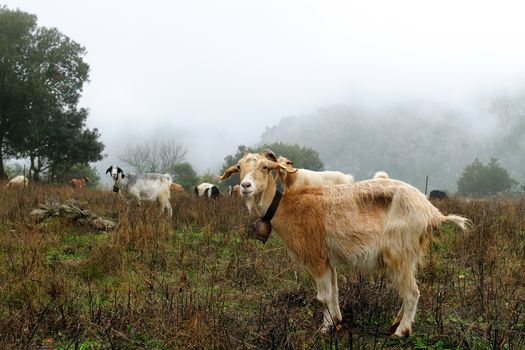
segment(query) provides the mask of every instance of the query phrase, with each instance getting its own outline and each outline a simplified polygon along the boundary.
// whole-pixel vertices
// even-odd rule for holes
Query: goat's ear
[[[277,158],[273,151],[269,149],[265,149],[259,152],[267,158],[269,158],[275,162],[278,162]]]
[[[278,162],[270,161],[265,165],[268,167],[268,170],[276,170],[285,169],[286,171],[286,166]]]
[[[117,175],[119,173],[123,173],[122,169],[119,167],[117,167]]]
[[[282,168],[282,169],[288,173],[294,173],[298,171],[298,169],[293,167],[293,162],[294,161],[286,160],[285,164],[282,164],[281,162]]]
[[[113,166],[111,166],[106,170],[106,174],[110,173],[112,169]]]
[[[220,180],[224,180],[227,179],[234,173],[238,172],[239,170],[238,166],[236,165],[234,165],[227,168],[222,176],[218,176],[216,177]]]

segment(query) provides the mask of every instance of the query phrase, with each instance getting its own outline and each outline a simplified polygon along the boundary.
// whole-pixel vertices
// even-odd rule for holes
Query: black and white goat
[[[201,184],[195,187],[194,190],[196,195],[200,197],[216,198],[220,196],[220,192],[217,186],[210,183],[201,183]]]
[[[172,208],[170,202],[170,187],[172,183],[172,179],[169,174],[147,173],[133,173],[125,174],[117,165],[112,165],[107,169],[106,174],[110,174],[114,181],[113,191],[120,193],[124,198],[134,200],[139,204],[141,200],[158,201],[161,208],[161,215],[166,208],[168,212],[168,216],[172,217]]]

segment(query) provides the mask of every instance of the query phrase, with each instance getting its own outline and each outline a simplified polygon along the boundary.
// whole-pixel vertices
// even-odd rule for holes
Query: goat
[[[284,168],[278,169],[277,174],[282,184],[285,191],[292,188],[296,188],[315,187],[329,185],[354,183],[354,179],[352,175],[347,174],[337,171],[314,171],[306,169],[297,169],[293,167],[294,162],[285,157],[281,156],[278,158],[269,150],[264,150],[263,152],[274,161],[284,165]]]
[[[200,197],[216,198],[220,196],[220,192],[217,186],[210,183],[201,183],[201,184],[195,187],[194,190],[195,194]]]
[[[86,185],[90,180],[88,176],[84,176],[80,179],[77,179],[75,178],[70,181],[70,183],[73,189],[79,189],[85,187]]]
[[[469,219],[456,215],[444,215],[428,201],[422,193],[412,186],[398,180],[379,178],[347,184],[289,190],[281,194],[277,191],[273,170],[287,170],[286,165],[267,159],[267,151],[256,154],[246,153],[236,165],[229,167],[219,179],[224,180],[230,177],[233,173],[240,172],[241,194],[249,210],[253,210],[263,218],[254,225],[256,230],[261,226],[268,226],[266,239],[273,227],[283,241],[291,258],[307,269],[315,281],[317,289],[317,298],[323,305],[323,324],[321,330],[323,335],[337,328],[343,317],[339,308],[336,265],[347,263],[365,272],[385,273],[402,299],[402,305],[391,329],[395,337],[409,336],[411,332],[419,296],[415,275],[418,266],[432,236],[432,229],[444,222],[452,223],[465,230],[470,223]],[[262,221],[266,225],[256,225]]]
[[[5,186],[10,187],[16,188],[21,187],[27,187],[29,182],[28,178],[23,175],[19,175],[14,177],[8,182],[9,183]]]
[[[441,200],[448,199],[448,196],[446,192],[438,190],[432,190],[429,195],[429,200]]]
[[[170,191],[172,191],[176,193],[184,193],[185,191],[182,185],[178,183],[172,183],[170,186]]]
[[[166,209],[170,218],[172,217],[172,208],[170,202],[170,186],[172,182],[172,178],[169,174],[147,173],[133,173],[125,174],[117,165],[112,165],[107,169],[106,174],[110,174],[114,181],[114,186],[113,190],[120,193],[124,198],[134,200],[140,205],[140,200],[158,201],[161,208],[161,215]]]
[[[233,186],[230,186],[229,193],[230,196],[235,198],[239,198],[241,197],[240,190],[240,186],[241,185],[237,184]]]

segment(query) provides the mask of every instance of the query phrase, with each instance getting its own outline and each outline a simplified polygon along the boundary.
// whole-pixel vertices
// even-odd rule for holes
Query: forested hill
[[[524,143],[516,140],[516,136],[523,140],[523,133],[516,135],[519,126],[524,127],[524,119],[514,105],[506,103],[504,108],[493,102],[489,111],[474,117],[469,113],[452,110],[426,103],[419,103],[393,108],[373,111],[344,106],[335,106],[323,109],[309,115],[287,117],[282,119],[278,125],[266,129],[261,138],[261,143],[269,143],[277,141],[300,144],[318,150],[327,170],[338,170],[353,174],[357,180],[369,178],[378,170],[387,171],[391,177],[406,181],[423,190],[425,186],[425,177],[429,175],[429,189],[444,189],[452,192],[456,192],[456,182],[465,166],[473,162],[476,157],[485,162],[490,157],[497,157],[517,181],[522,182],[525,169],[523,158]]]

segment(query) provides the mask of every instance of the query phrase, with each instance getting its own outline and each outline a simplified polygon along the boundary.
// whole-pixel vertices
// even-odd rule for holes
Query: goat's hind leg
[[[399,271],[399,276],[393,282],[395,287],[403,301],[402,307],[396,319],[396,323],[399,319],[399,324],[392,335],[395,337],[408,337],[412,331],[412,324],[414,320],[418,302],[420,294],[417,285],[413,268],[407,267]]]

